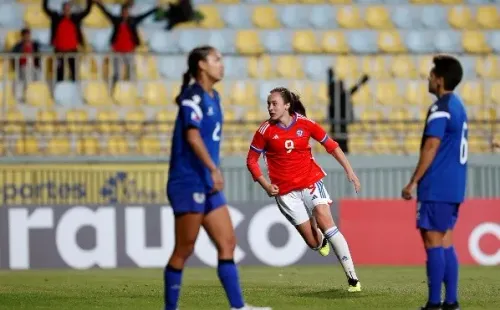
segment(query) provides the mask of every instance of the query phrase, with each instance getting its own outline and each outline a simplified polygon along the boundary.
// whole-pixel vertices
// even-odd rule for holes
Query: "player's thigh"
[[[439,232],[443,234],[449,230],[453,228],[456,222],[458,209],[458,204],[442,202],[435,202],[423,201],[417,203],[417,227],[423,231],[434,231]]]
[[[332,201],[324,185],[323,181],[318,181],[310,186],[309,188],[303,190],[304,203],[308,209],[314,216],[317,222],[320,229],[324,230],[333,227],[335,224],[331,212],[330,206]]]
[[[284,195],[276,196],[276,200],[278,208],[285,217],[292,225],[297,226],[303,223],[308,222],[312,215],[310,211],[305,205],[303,201],[302,194],[298,191],[293,191]]]
[[[216,245],[219,251],[226,249],[234,249],[236,242],[235,232],[232,224],[226,200],[222,192],[217,192],[208,196],[205,216],[202,224],[210,237]]]

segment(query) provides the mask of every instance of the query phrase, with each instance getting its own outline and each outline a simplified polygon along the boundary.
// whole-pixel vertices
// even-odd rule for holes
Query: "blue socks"
[[[164,271],[164,292],[165,306],[165,310],[176,310],[179,298],[182,279],[182,270],[176,269],[172,267],[167,265]]]
[[[445,302],[449,304],[457,303],[458,287],[458,259],[455,250],[453,246],[450,247],[444,249],[445,267],[444,277],[445,291]]]
[[[426,270],[427,268],[428,283],[429,289],[428,302],[432,304],[441,304],[441,286],[443,282],[445,272],[445,268],[444,247],[436,247],[432,248],[426,249],[427,255]]]
[[[238,271],[234,262],[231,258],[230,260],[219,260],[218,265],[217,271],[219,279],[224,288],[227,297],[231,307],[234,308],[240,308],[244,307],[244,303],[242,293],[240,286]]]

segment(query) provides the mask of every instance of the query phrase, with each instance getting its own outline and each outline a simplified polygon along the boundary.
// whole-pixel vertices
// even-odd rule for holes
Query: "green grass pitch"
[[[248,302],[257,305],[272,306],[274,310],[359,309],[415,309],[426,300],[426,279],[423,267],[359,267],[357,271],[363,286],[363,293],[347,294],[345,277],[339,266],[296,266],[283,268],[263,267],[240,267],[244,293]],[[161,270],[145,269],[118,269],[114,270],[89,270],[85,271],[63,270],[23,271],[0,271],[0,309],[162,309],[163,291]],[[460,297],[463,309],[500,309],[500,267],[462,267],[460,277]],[[217,278],[215,269],[207,268],[187,268],[184,274],[184,285],[182,289],[180,310],[207,310],[230,309]]]

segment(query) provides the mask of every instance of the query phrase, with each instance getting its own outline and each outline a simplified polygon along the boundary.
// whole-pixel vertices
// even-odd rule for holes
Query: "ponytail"
[[[295,93],[290,91],[290,112],[293,113],[297,113],[306,116],[306,111],[305,107],[301,101],[299,95]]]
[[[183,92],[187,89],[191,80],[191,74],[189,70],[189,69],[183,74],[183,78],[179,94],[176,96],[175,100],[178,105],[181,105],[181,96]]]

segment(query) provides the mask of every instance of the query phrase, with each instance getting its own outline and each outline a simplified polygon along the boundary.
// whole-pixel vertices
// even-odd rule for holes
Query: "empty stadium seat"
[[[247,83],[244,81],[237,81],[232,85],[230,93],[230,97],[231,103],[236,105],[246,107],[250,107],[255,106],[257,102],[255,86],[251,83]]]
[[[334,29],[338,27],[337,20],[331,17],[335,14],[332,9],[332,6],[326,5],[316,5],[312,7],[310,11],[305,10],[301,8],[300,10],[306,14],[309,18],[309,24],[315,28],[322,29]]]
[[[418,72],[421,78],[428,78],[429,76],[430,71],[433,65],[432,60],[433,56],[427,55],[419,57],[418,58]]]
[[[54,97],[55,101],[58,105],[65,106],[78,106],[84,104],[81,97],[80,92],[76,84],[72,82],[60,82],[55,85],[54,92]]]
[[[177,43],[178,43],[179,32],[173,31],[175,32],[167,32],[162,30],[160,31],[154,31],[150,38],[148,42],[150,50],[157,53],[179,53],[180,49]]]
[[[333,65],[333,69],[336,77],[343,79],[348,78],[358,78],[359,74],[359,67],[358,58],[355,56],[337,56],[334,61]]]
[[[448,14],[448,23],[453,27],[457,29],[470,29],[476,26],[474,18],[472,12],[470,8],[466,6],[454,6],[449,9]]]
[[[52,138],[48,141],[47,146],[45,152],[47,155],[58,156],[69,155],[71,152],[71,146],[69,141],[68,138],[64,137],[54,137],[56,138]]]
[[[256,57],[251,57],[248,61],[248,73],[251,78],[264,79],[268,79],[274,77],[275,71],[273,68],[272,61],[271,57],[267,55]]]
[[[122,136],[113,136],[109,138],[107,142],[106,153],[113,156],[119,156],[126,155],[128,154],[130,149],[126,138]]]
[[[6,51],[11,51],[14,46],[20,41],[21,37],[20,31],[16,30],[14,31],[8,31],[6,36],[5,38],[4,47]]]
[[[434,44],[437,50],[437,51],[445,53],[457,53],[462,51],[462,37],[461,33],[457,31],[447,30],[443,30],[441,31],[437,31],[434,37]]]
[[[292,45],[295,51],[299,53],[315,53],[320,52],[320,48],[317,42],[316,36],[313,31],[298,31],[294,33]]]
[[[410,31],[406,33],[404,38],[405,44],[410,52],[419,53],[430,53],[435,51],[435,48],[433,40],[433,33],[430,31],[426,31],[417,30],[413,31]]]
[[[365,30],[360,30],[356,31],[350,31],[347,38],[350,49],[354,52],[362,54],[367,54],[374,53],[378,52],[377,39],[377,35],[375,31]]]
[[[4,3],[0,5],[0,26],[7,28],[21,28],[23,25],[22,6],[19,6],[14,3]]]
[[[103,76],[104,66],[99,67],[96,58],[92,56],[80,56],[78,60],[78,75],[81,80],[95,80]]]
[[[16,105],[16,101],[13,90],[12,84],[8,83],[0,83],[0,104],[1,102],[3,106],[11,107]]]
[[[59,131],[60,127],[58,123],[59,119],[58,118],[57,112],[54,110],[40,110],[37,112],[35,128],[37,132],[44,133],[53,133]]]
[[[143,92],[146,104],[154,106],[163,105],[167,94],[167,89],[165,85],[161,82],[150,82],[146,84],[145,84]]]
[[[337,13],[336,18],[338,25],[343,28],[355,29],[364,28],[364,22],[361,16],[359,8],[356,6],[342,6],[337,9]]]
[[[355,106],[370,105],[374,103],[373,96],[370,85],[366,85],[362,87],[357,91],[357,92],[353,94],[352,98],[352,102]]]
[[[393,8],[391,16],[392,23],[394,24],[396,28],[401,29],[405,29],[418,28],[420,25],[420,21],[417,15],[418,14],[412,6],[406,5],[404,6],[397,6]]]
[[[477,22],[481,28],[488,29],[499,29],[500,27],[500,16],[498,8],[493,5],[489,5],[485,6],[481,6],[477,7],[476,18]]]
[[[471,53],[484,53],[491,52],[491,47],[488,45],[486,37],[484,33],[479,31],[464,31],[462,37],[462,42],[463,48],[466,52]]]
[[[387,105],[393,105],[402,104],[401,99],[399,96],[399,89],[396,83],[392,81],[387,82],[381,82],[377,83],[376,88],[376,93],[375,95],[377,100],[380,104]]]
[[[153,80],[159,78],[159,74],[157,62],[155,56],[150,55],[136,54],[134,61],[135,71],[137,75],[137,79],[142,80]]]
[[[33,137],[28,137],[30,136],[26,137],[22,137],[17,140],[15,146],[15,153],[18,155],[39,155],[39,146],[38,141]]]
[[[155,117],[155,121],[157,122],[157,127],[156,129],[159,134],[172,132],[173,125],[175,121],[177,114],[177,112],[170,111],[166,110],[162,110],[157,113]]]
[[[5,120],[8,122],[3,129],[7,134],[19,133],[23,131],[25,126],[24,120],[25,121],[24,115],[18,110],[16,109],[11,109],[5,112]]]
[[[350,49],[344,34],[344,32],[340,31],[328,31],[323,34],[321,44],[322,50],[326,53],[332,53],[337,54],[346,53],[350,51]]]
[[[442,29],[448,27],[447,16],[447,12],[445,6],[435,5],[428,5],[430,6],[425,6],[417,13],[420,17],[421,21],[425,28],[432,29]],[[435,4],[433,0],[429,3]]]
[[[379,33],[378,41],[378,45],[379,49],[383,52],[390,53],[398,53],[406,51],[406,48],[401,39],[399,32],[395,31],[383,31]]]
[[[39,4],[37,5],[29,5],[25,6],[24,14],[24,18],[23,18],[26,25],[27,25],[31,28],[49,28],[50,26],[50,21],[47,15],[43,12],[42,11],[40,6]]]
[[[131,111],[126,114],[125,119],[125,129],[130,133],[135,134],[139,134],[143,132],[143,123],[145,122],[146,118],[144,111],[140,110],[138,111]]]
[[[492,104],[500,105],[500,81],[494,81],[490,86],[489,96],[490,102],[494,103]]]
[[[383,78],[388,78],[390,73],[389,69],[388,61],[387,57],[383,56],[364,56],[362,62],[362,71],[367,74],[376,79]]]
[[[300,59],[298,57],[285,55],[287,56],[280,56],[277,58],[277,62],[276,66],[277,74],[279,77],[291,79],[298,79],[303,77],[304,75],[302,68],[302,64]]]
[[[48,85],[44,82],[32,82],[27,85],[26,94],[26,103],[30,105],[39,107],[48,106],[52,106],[54,102],[53,101]]]
[[[246,6],[232,5],[223,7],[223,19],[225,23],[228,28],[237,29],[245,29],[252,28],[253,26],[251,15],[249,11]]]
[[[104,82],[94,81],[88,82],[84,89],[83,96],[88,105],[95,106],[103,106],[112,105],[113,102],[109,94],[108,88]]]
[[[124,81],[118,81],[113,89],[113,99],[115,103],[121,106],[134,106],[140,104],[140,102],[137,88],[135,84],[130,82]]]
[[[269,29],[276,28],[280,27],[280,23],[276,12],[274,7],[268,6],[258,6],[253,9],[252,20],[255,26],[259,28]]]
[[[389,12],[387,8],[383,6],[368,6],[365,12],[365,19],[366,23],[369,28],[380,29],[388,29],[393,28],[393,26]]]
[[[484,92],[483,86],[481,82],[477,81],[464,81],[461,88],[460,93],[463,100],[466,105],[470,106],[477,105],[481,105],[483,104]]]
[[[83,110],[70,110],[66,112],[66,116],[65,119],[68,124],[67,126],[67,130],[71,133],[83,133],[88,132],[92,129],[90,124],[89,126],[88,121],[88,116],[87,111],[82,109]]]
[[[139,141],[139,150],[141,154],[146,155],[160,155],[161,153],[161,146],[160,142],[157,138],[151,137],[142,137]]]
[[[324,80],[326,75],[325,68],[328,68],[330,65],[330,61],[329,57],[319,56],[312,56],[304,58],[304,64],[303,68],[304,72],[309,79],[318,80]]]
[[[202,28],[208,28],[212,29],[216,28],[220,28],[224,27],[224,23],[219,13],[219,9],[215,6],[207,5],[201,5],[196,8],[203,14],[204,18],[200,23],[199,26]]]
[[[96,138],[92,137],[83,137],[77,141],[76,150],[77,154],[82,155],[89,156],[98,155],[100,152],[100,147],[99,142]]]
[[[120,124],[118,115],[116,111],[110,110],[100,110],[102,111],[98,111],[96,119],[97,123],[97,129],[102,133],[112,133],[116,134],[121,133],[121,126]]]
[[[278,11],[281,24],[286,28],[308,28],[309,24],[309,18],[310,14],[314,14],[314,12],[311,12],[311,7],[308,7],[300,5],[288,5]],[[327,17],[331,18],[331,14]],[[320,18],[320,16],[314,16]]]
[[[110,27],[111,25],[109,21],[102,11],[97,5],[93,5],[89,14],[83,21],[83,25],[87,27],[94,28],[103,28]]]
[[[414,60],[410,56],[404,55],[396,56],[392,59],[391,72],[394,77],[399,78],[416,79],[418,76],[417,71]]]
[[[266,50],[272,53],[288,53],[292,52],[292,40],[293,34],[289,31],[278,30],[269,31],[263,32],[263,44]]]
[[[426,94],[428,90],[428,87],[426,82],[416,81],[410,81],[410,82],[406,84],[405,97],[405,101],[407,101],[410,105],[414,106],[415,105],[421,105],[425,103],[424,101],[423,94]]]
[[[495,31],[488,34],[488,43],[489,45],[493,50],[496,54],[500,54],[500,31]]]
[[[237,32],[236,40],[236,48],[239,53],[248,55],[251,54],[261,54],[264,50],[257,32],[253,30],[244,30]]]

